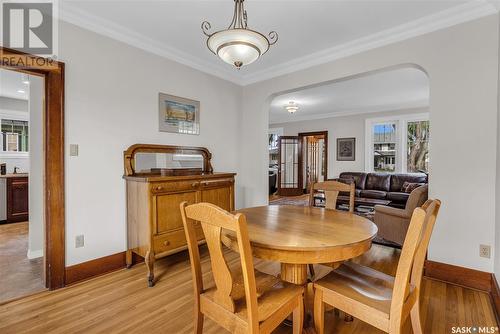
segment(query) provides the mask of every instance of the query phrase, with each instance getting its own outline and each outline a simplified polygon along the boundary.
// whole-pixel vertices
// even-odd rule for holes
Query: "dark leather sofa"
[[[390,200],[391,202],[390,206],[400,208],[404,208],[410,195],[402,190],[404,182],[413,183],[417,183],[428,184],[428,178],[426,174],[422,173],[411,173],[401,174],[354,172],[344,172],[339,175],[340,181],[355,182],[355,196],[363,198],[384,199]]]

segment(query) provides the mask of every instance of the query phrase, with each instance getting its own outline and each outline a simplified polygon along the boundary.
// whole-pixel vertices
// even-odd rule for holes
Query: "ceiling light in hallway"
[[[290,114],[294,114],[299,108],[297,104],[295,102],[291,101],[290,100],[289,104],[284,107]]]

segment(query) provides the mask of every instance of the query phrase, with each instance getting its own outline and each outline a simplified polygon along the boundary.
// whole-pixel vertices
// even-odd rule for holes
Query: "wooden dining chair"
[[[241,214],[233,215],[212,204],[204,203],[189,205],[184,201],[180,206],[189,252],[194,286],[195,312],[194,333],[202,333],[204,316],[208,317],[232,333],[269,333],[291,314],[293,314],[293,334],[301,333],[303,322],[303,287],[280,281],[278,278],[254,270],[252,253],[247,230],[246,217]],[[202,277],[198,245],[197,230],[201,224],[209,252],[212,272],[215,285],[210,287],[204,287]],[[221,235],[222,229],[235,233],[237,239],[241,265],[238,269],[230,269],[225,259],[221,241]]]
[[[349,212],[354,213],[355,184],[352,182],[348,184],[337,181],[331,180],[332,181],[327,181],[315,183],[312,185],[309,198],[309,206],[315,206],[315,200],[314,196],[316,191],[323,191],[325,198],[325,209],[336,210],[337,199],[340,192],[349,192]],[[308,266],[311,277],[314,279],[315,275],[316,275],[314,265],[310,263]],[[337,263],[332,263],[324,265],[332,267],[337,267]]]
[[[407,235],[403,245],[395,278],[365,266],[349,262],[341,266],[330,274],[314,283],[315,296],[314,301],[314,320],[317,334],[324,334],[324,311],[325,303],[341,310],[381,330],[391,334],[401,333],[401,328],[406,319],[410,316],[414,334],[421,334],[422,330],[419,303],[424,261],[431,235],[441,203],[439,200],[428,200],[422,207],[414,210]]]
[[[337,181],[326,181],[313,184],[311,188],[309,199],[309,206],[315,206],[315,200],[314,196],[316,191],[323,191],[325,198],[325,208],[327,209],[336,210],[337,199],[340,192],[349,192],[349,212],[354,212],[354,208],[355,186],[354,182],[348,184]]]

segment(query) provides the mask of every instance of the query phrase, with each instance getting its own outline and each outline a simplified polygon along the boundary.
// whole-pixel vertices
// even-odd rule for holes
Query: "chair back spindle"
[[[311,188],[309,200],[309,205],[314,206],[315,202],[314,195],[316,191],[323,191],[325,196],[325,209],[336,210],[337,199],[340,192],[349,192],[349,211],[354,213],[354,208],[355,186],[354,182],[348,184],[337,181],[323,181],[325,182],[314,183]]]

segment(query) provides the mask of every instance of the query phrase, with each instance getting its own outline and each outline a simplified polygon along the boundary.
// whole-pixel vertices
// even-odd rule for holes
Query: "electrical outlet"
[[[70,156],[78,156],[79,154],[79,148],[78,144],[70,144]]]
[[[75,248],[79,248],[84,247],[84,235],[77,235],[75,238]]]
[[[480,257],[486,258],[490,258],[491,256],[491,246],[487,245],[480,245],[479,253]]]

